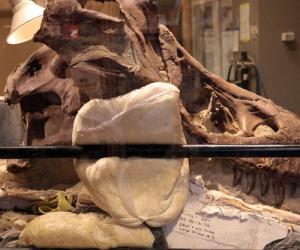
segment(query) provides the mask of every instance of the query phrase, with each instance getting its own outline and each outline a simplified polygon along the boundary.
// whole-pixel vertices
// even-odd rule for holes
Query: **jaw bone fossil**
[[[300,119],[294,114],[276,105],[271,101],[233,85],[209,72],[182,47],[168,29],[159,23],[156,0],[125,0],[103,1],[112,3],[119,8],[120,16],[116,17],[83,8],[87,1],[65,0],[57,0],[54,5],[49,2],[41,28],[33,40],[43,43],[52,49],[43,48],[13,72],[8,79],[6,101],[10,103],[21,103],[27,129],[26,145],[72,144],[70,129],[73,123],[74,116],[79,109],[88,99],[99,98],[112,98],[153,82],[171,82],[181,90],[181,112],[183,123],[189,142],[216,144],[298,144],[300,140]],[[258,183],[261,190],[259,195],[264,196],[272,188],[274,195],[273,205],[280,207],[285,198],[285,187],[288,183],[291,196],[295,192],[300,175],[299,168],[299,159],[236,159],[229,160],[233,167],[233,185],[238,185],[243,181],[243,192],[250,194]],[[37,95],[48,101],[43,107],[37,102],[38,112],[26,109],[23,103]],[[62,126],[55,120],[60,114],[65,125]],[[34,133],[32,128],[40,128],[41,133]],[[56,137],[56,131],[54,127],[60,126],[59,133]]]

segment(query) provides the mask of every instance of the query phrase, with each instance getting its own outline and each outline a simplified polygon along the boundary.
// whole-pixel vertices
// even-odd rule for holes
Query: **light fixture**
[[[31,0],[10,0],[13,8],[13,17],[12,21],[11,30],[7,38],[7,44],[17,44],[25,42],[31,40],[36,32],[38,31],[41,25],[43,14],[45,9],[35,3]]]

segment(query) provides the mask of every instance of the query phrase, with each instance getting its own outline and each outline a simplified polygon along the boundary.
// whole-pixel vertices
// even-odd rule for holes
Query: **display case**
[[[4,107],[1,135],[0,161],[0,247],[7,248],[87,249],[136,248],[179,249],[278,249],[282,247],[300,247],[299,171],[300,143],[300,117],[264,97],[223,79],[230,62],[225,60],[232,47],[227,45],[235,33],[232,1],[182,1],[126,0],[104,1],[64,0],[48,1],[47,5],[25,0],[12,2],[15,15],[34,6],[42,11],[40,25],[33,35],[33,42],[44,44],[13,70],[8,77],[0,110]],[[246,58],[241,65],[243,77],[249,76],[245,68],[255,61]],[[198,24],[187,30],[188,21]],[[10,35],[14,34],[14,28],[20,25],[13,24]]]

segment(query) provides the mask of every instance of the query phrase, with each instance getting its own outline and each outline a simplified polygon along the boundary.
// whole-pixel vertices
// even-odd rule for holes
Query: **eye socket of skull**
[[[35,94],[22,98],[22,99],[20,103],[22,111],[26,113],[43,113],[44,109],[52,105],[59,106],[63,105],[62,104],[60,97],[54,92],[44,92],[46,93],[41,93]]]
[[[41,144],[39,143],[46,139],[46,135],[52,133],[48,133],[47,128],[47,122],[52,119],[56,119],[48,112],[51,110],[56,109],[61,111],[61,107],[62,103],[60,97],[56,93],[52,92],[47,92],[43,93],[38,93],[24,97],[21,101],[20,104],[26,126],[26,135],[25,144],[28,145]]]

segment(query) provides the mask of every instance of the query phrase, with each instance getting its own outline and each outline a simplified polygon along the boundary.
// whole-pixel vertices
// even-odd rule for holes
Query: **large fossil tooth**
[[[238,167],[234,167],[233,170],[233,181],[232,185],[235,186],[239,184],[240,184],[240,181],[241,183],[243,177],[243,173],[242,169],[241,169]]]
[[[285,187],[283,183],[280,181],[277,180],[273,181],[272,185],[274,196],[274,206],[277,207],[281,207],[284,201],[285,197]]]
[[[260,195],[263,196],[268,192],[269,188],[269,179],[267,175],[265,174],[267,173],[262,172],[259,174],[260,190]]]
[[[293,197],[295,195],[297,188],[297,183],[291,183],[288,185],[289,189],[289,193],[290,197]]]
[[[245,182],[243,184],[243,192],[247,194],[249,194],[254,190],[256,181],[256,172],[252,170],[248,171],[246,171],[245,174]]]

